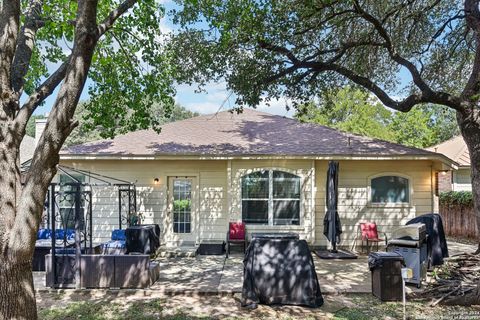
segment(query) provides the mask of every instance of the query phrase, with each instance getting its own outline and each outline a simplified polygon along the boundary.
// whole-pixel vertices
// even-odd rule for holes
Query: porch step
[[[196,256],[197,248],[195,247],[181,247],[175,248],[161,247],[158,252],[158,256],[161,257],[166,257],[170,258],[177,257],[194,257]]]

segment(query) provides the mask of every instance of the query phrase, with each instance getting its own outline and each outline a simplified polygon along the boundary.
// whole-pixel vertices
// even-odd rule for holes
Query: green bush
[[[440,205],[448,206],[453,205],[458,205],[468,207],[473,207],[473,199],[472,192],[470,191],[451,191],[447,192],[444,192],[440,193],[439,200],[440,198]]]

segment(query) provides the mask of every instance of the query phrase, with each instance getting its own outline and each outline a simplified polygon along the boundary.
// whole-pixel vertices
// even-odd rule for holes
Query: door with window
[[[169,177],[168,182],[168,208],[166,216],[165,235],[166,244],[171,247],[182,246],[191,246],[195,245],[196,235],[196,210],[195,201],[196,197],[195,186],[195,177]]]

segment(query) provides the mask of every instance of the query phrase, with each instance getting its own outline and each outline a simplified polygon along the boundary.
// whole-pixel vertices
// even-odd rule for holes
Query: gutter
[[[441,162],[451,169],[456,170],[459,168],[458,163],[441,154],[423,155],[396,155],[390,156],[386,155],[370,156],[364,155],[360,156],[352,155],[328,155],[324,156],[306,155],[288,155],[284,156],[280,155],[228,155],[224,156],[218,155],[189,155],[175,154],[153,155],[89,155],[61,154],[59,160],[146,160],[255,160],[259,159],[276,160],[357,160],[432,160]]]

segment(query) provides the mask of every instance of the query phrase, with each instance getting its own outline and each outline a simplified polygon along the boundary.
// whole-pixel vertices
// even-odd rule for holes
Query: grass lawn
[[[369,294],[326,295],[324,307],[314,309],[292,306],[261,306],[253,310],[242,308],[239,301],[240,296],[185,296],[155,297],[135,294],[131,295],[122,293],[76,294],[57,294],[45,293],[39,299],[39,313],[40,319],[56,320],[61,319],[96,320],[137,319],[244,319],[349,319],[367,320],[374,319],[403,319],[403,307],[401,303],[383,303]],[[414,302],[409,301],[407,307],[408,319],[480,319],[480,307],[451,307],[439,306],[432,308],[427,306],[425,302],[418,301]]]

